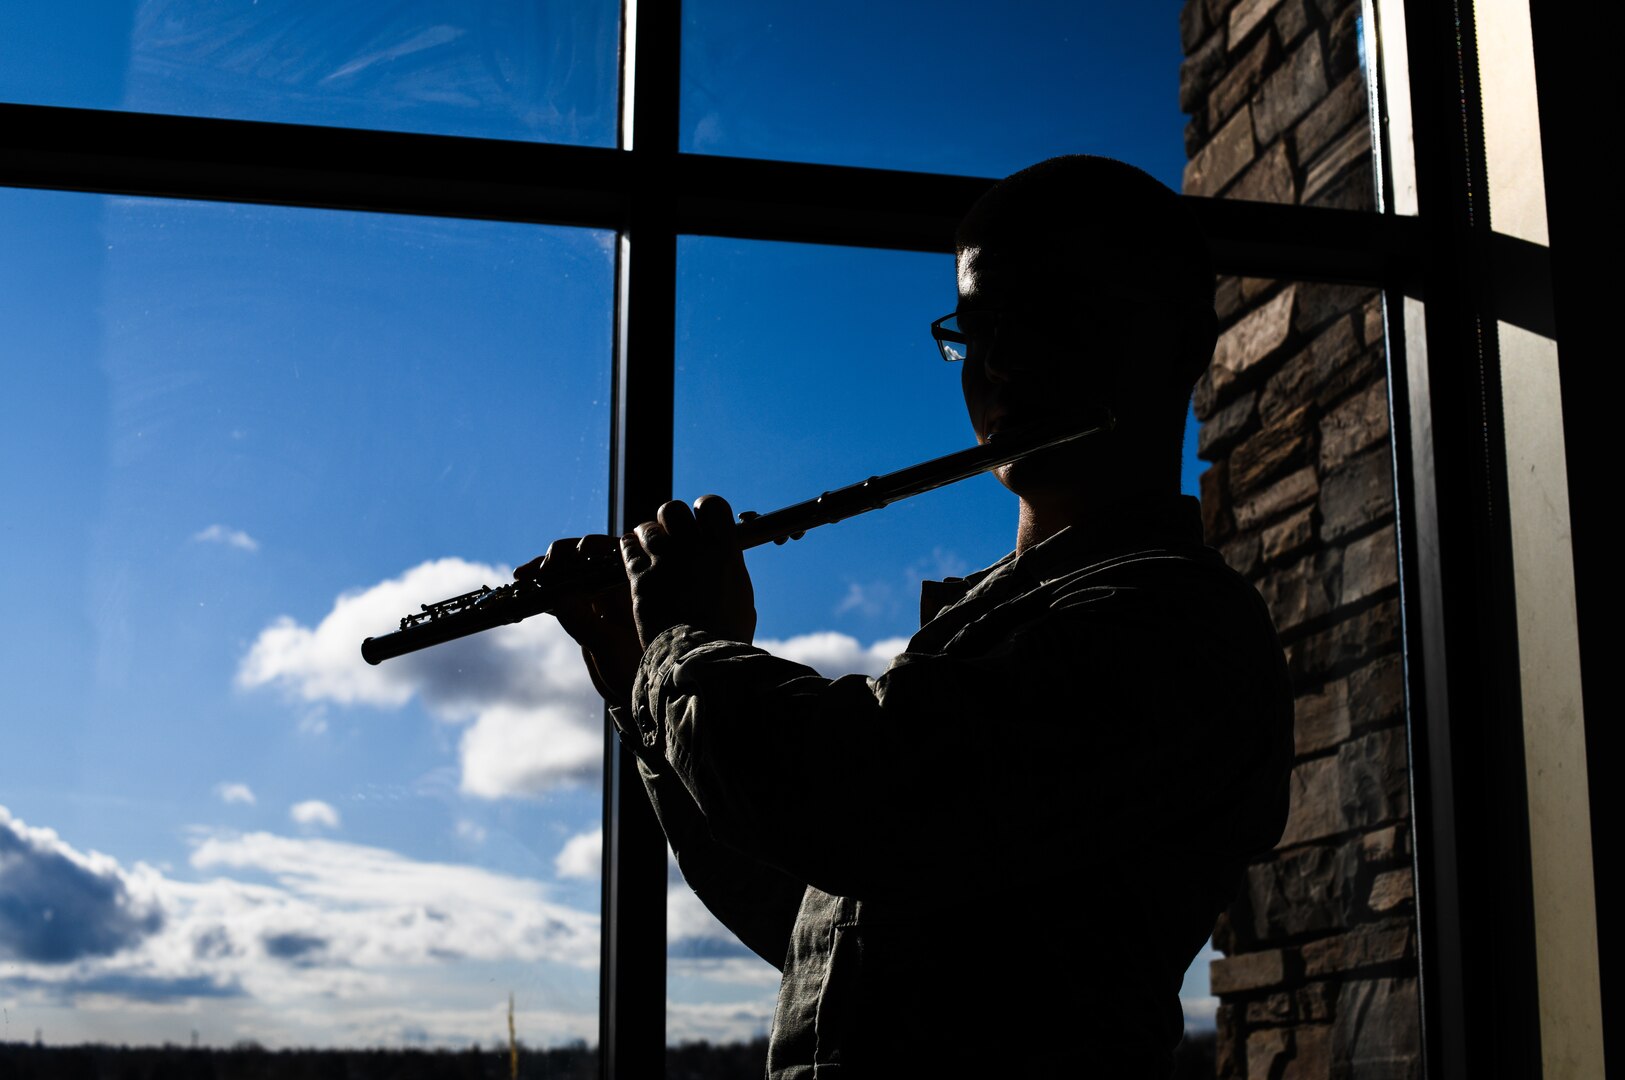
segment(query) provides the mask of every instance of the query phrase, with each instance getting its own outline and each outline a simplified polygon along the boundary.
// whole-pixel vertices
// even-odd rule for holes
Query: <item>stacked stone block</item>
[[[1401,670],[1393,491],[1381,300],[1371,287],[1224,277],[1216,290],[1221,333],[1212,364],[1195,392],[1202,458],[1212,463],[1201,479],[1204,528],[1231,565],[1254,582],[1275,615],[1297,696],[1291,813],[1279,846],[1250,865],[1239,897],[1215,928],[1214,994],[1219,996],[1217,1066],[1219,1077],[1271,1080],[1421,1076],[1409,791]],[[1198,195],[1366,210],[1374,206],[1366,83],[1358,61],[1359,2],[1348,0],[1187,0],[1182,12],[1181,106],[1188,115],[1185,191]]]

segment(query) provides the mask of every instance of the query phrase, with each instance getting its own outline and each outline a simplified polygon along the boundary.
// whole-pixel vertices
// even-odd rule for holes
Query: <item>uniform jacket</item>
[[[1180,978],[1234,894],[1247,856],[1274,845],[1285,823],[1293,698],[1275,633],[1259,594],[1202,544],[1196,500],[1180,497],[1126,504],[958,582],[925,583],[921,629],[881,676],[829,678],[753,647],[678,625],[650,644],[635,682],[632,706],[615,714],[685,878],[718,918],[783,973],[769,1052],[770,1077],[926,1076],[965,1070],[982,1075],[1163,1076],[1181,1033]]]

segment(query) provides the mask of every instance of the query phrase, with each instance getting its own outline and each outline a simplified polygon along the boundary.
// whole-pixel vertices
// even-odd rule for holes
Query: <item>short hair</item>
[[[956,230],[957,249],[982,248],[984,261],[1019,267],[1019,279],[1050,285],[1060,292],[1097,283],[1103,291],[1126,290],[1170,300],[1188,314],[1192,338],[1177,370],[1166,373],[1185,396],[1211,358],[1214,326],[1214,272],[1206,237],[1179,196],[1143,170],[1113,158],[1079,154],[1049,158],[997,182],[976,202]]]
[[[1206,238],[1179,196],[1140,168],[1107,157],[1079,154],[1049,158],[997,182],[975,203],[958,228],[955,242],[962,249],[996,240],[1000,250],[1035,254],[1048,263],[1065,260],[1069,277],[1089,276],[1077,262],[1079,244],[1109,255],[1113,264],[1100,268],[1102,281],[1127,282],[1177,301],[1212,305],[1215,279]]]

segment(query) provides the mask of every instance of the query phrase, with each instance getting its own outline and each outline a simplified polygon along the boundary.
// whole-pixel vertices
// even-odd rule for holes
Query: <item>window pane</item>
[[[1090,4],[1048,5],[1039,16],[1020,17],[1001,7],[960,1],[938,4],[737,4],[719,0],[689,0],[684,6],[685,31],[682,60],[682,148],[703,153],[976,175],[1004,175],[1055,154],[1085,152],[1117,156],[1143,167],[1176,189],[1184,159],[1177,73],[1181,57],[1178,10],[1163,4]]]
[[[713,491],[728,496],[735,509],[766,512],[832,488],[975,444],[961,394],[959,368],[942,362],[927,331],[930,321],[955,306],[954,264],[949,256],[688,237],[679,244],[675,465],[675,491],[685,499]],[[802,540],[748,553],[759,616],[757,645],[835,676],[855,672],[878,674],[918,628],[920,582],[986,567],[1014,547],[1016,500],[991,477],[983,475],[819,530]],[[668,1039],[674,1045],[701,1039],[725,1043],[766,1036],[779,976],[715,920],[674,870],[670,888]],[[1205,979],[1211,952],[1202,951],[1186,980],[1191,1023],[1211,1030],[1213,1010]],[[683,1066],[717,1076],[721,1066],[690,1046]],[[1197,469],[1193,432],[1185,485],[1194,494]],[[974,876],[979,853],[966,850],[964,873]]]
[[[368,668],[358,643],[422,604],[499,581],[551,538],[604,527],[613,238],[585,230],[7,190],[0,197],[8,254],[0,263],[0,317],[8,328],[0,497],[9,510],[0,540],[8,621],[0,632],[0,709],[10,720],[0,773],[0,990],[15,1038],[74,1043],[311,1046],[505,1047],[510,991],[520,1040],[533,1048],[596,1038],[601,716],[575,650],[544,618]]]
[[[33,4],[6,5],[0,16],[0,101],[605,146],[615,144],[619,5],[611,0],[573,0],[560,4],[461,4],[447,0],[422,0],[385,6],[300,0],[103,0],[94,4]]]

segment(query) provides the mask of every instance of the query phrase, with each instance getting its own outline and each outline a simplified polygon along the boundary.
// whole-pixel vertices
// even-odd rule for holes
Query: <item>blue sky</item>
[[[0,660],[6,751],[0,758],[0,1039],[171,1041],[447,1045],[499,1037],[508,990],[516,991],[521,1038],[540,1044],[596,1035],[598,715],[572,647],[546,618],[369,670],[354,648],[411,607],[497,578],[555,538],[604,526],[613,236],[584,230],[0,189],[3,409]],[[731,4],[690,0],[685,6],[683,147],[703,151],[998,176],[1058,151],[1121,155],[1178,186],[1177,8],[1033,5],[1021,19],[979,5]],[[378,15],[289,0],[9,6],[0,17],[0,100],[612,144],[617,4],[399,4]],[[954,304],[949,257],[686,237],[679,246],[676,491],[718,491],[758,511],[970,443],[954,370],[937,360],[925,327]],[[752,556],[764,638],[829,672],[878,669],[913,625],[919,578],[968,571],[1002,555],[1013,539],[1013,502],[985,477]],[[774,981],[673,881],[670,1037],[744,1038],[767,1027]]]

